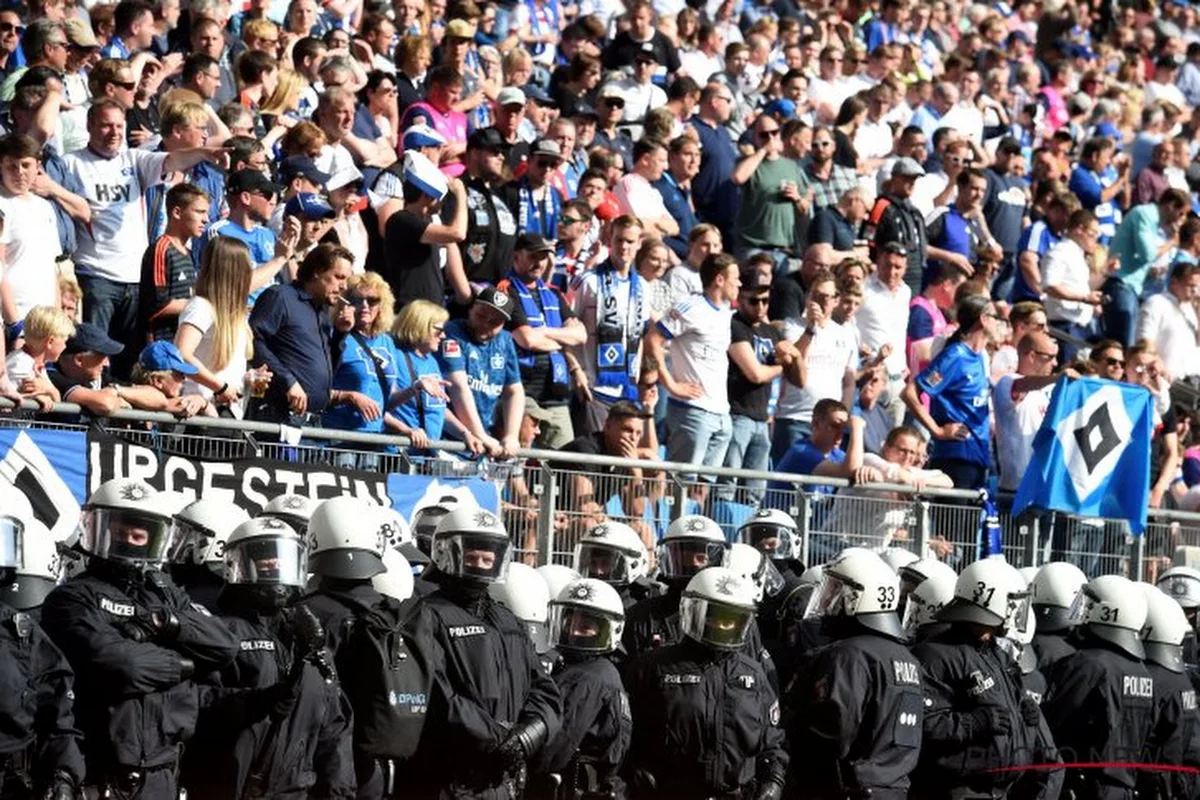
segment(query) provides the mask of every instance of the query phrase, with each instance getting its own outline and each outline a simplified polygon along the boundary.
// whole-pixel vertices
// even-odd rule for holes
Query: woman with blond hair
[[[383,413],[394,390],[398,357],[390,333],[394,315],[394,297],[386,282],[377,273],[368,272],[350,277],[340,306],[338,330],[350,329],[341,342],[333,377],[330,405],[323,415],[323,424],[330,428],[380,433],[384,430]]]
[[[271,375],[265,371],[248,371],[248,360],[252,354],[252,337],[248,324],[247,302],[253,265],[247,245],[238,240],[223,236],[214,238],[204,250],[194,295],[179,316],[175,342],[184,360],[198,368],[198,373],[187,379],[183,389],[184,395],[199,395],[212,401],[222,414],[242,418],[246,406],[243,397],[247,385],[264,389]]]

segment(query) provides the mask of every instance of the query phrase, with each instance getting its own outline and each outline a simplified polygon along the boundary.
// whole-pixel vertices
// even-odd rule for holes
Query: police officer
[[[847,548],[825,567],[823,581],[811,601],[810,613],[818,617],[832,642],[814,652],[798,672],[788,697],[788,730],[793,778],[805,797],[823,798],[870,797],[878,800],[907,797],[910,773],[918,765],[924,710],[920,665],[903,644],[903,633],[896,613],[901,579],[876,553],[860,548]]]
[[[78,674],[75,710],[85,737],[88,782],[121,798],[175,798],[179,751],[196,725],[199,706],[214,704],[216,697],[190,680],[194,673],[206,674],[227,667],[239,649],[233,633],[201,606],[194,605],[161,568],[174,539],[172,514],[160,504],[157,491],[141,480],[115,479],[102,483],[83,507],[81,546],[91,557],[87,570],[51,592],[43,607],[43,625]]]
[[[534,568],[522,563],[514,562],[509,565],[506,580],[488,585],[487,590],[492,599],[510,609],[519,621],[525,626],[545,673],[549,676],[553,675],[561,657],[549,642],[548,622],[550,595],[548,586]]]
[[[63,559],[60,555],[59,546],[43,523],[37,519],[26,496],[18,490],[3,486],[0,490],[0,509],[22,527],[20,563],[13,568],[12,580],[7,580],[6,570],[0,568],[0,598],[0,603],[27,614],[33,621],[40,622],[42,604],[50,592],[57,586],[61,576]]]
[[[922,749],[918,770],[912,774],[914,796],[925,798],[1000,797],[1015,790],[1020,771],[1005,771],[1032,763],[1037,754],[1038,732],[1044,724],[1036,703],[1026,695],[1008,656],[996,645],[1007,624],[1025,625],[1028,596],[1024,581],[1013,567],[998,559],[984,559],[968,565],[957,578],[954,599],[938,613],[937,619],[950,625],[943,633],[915,644],[913,652],[923,666],[926,697]]]
[[[481,509],[457,508],[442,518],[432,540],[432,557],[438,590],[417,600],[415,626],[429,631],[441,648],[436,684],[442,691],[434,696],[417,755],[405,773],[416,795],[435,790],[457,797],[511,798],[519,796],[526,776],[526,764],[560,728],[562,711],[560,695],[552,679],[545,674],[524,625],[506,607],[492,600],[487,587],[506,578],[513,544],[496,514]]]
[[[302,537],[305,537],[310,520],[316,509],[322,503],[302,495],[291,493],[278,496],[269,501],[262,511],[260,515],[279,518],[286,523]]]
[[[412,567],[406,558],[397,549],[385,549],[382,559],[386,570],[372,577],[371,582],[374,589],[382,595],[402,602],[413,596],[415,580]]]
[[[616,590],[626,609],[648,598],[663,594],[665,586],[649,578],[649,554],[640,536],[627,524],[615,521],[607,521],[594,526],[585,533],[576,547],[574,555],[574,569],[582,576],[606,582]]]
[[[792,650],[786,643],[785,630],[789,624],[794,624],[804,617],[808,596],[800,597],[801,575],[805,570],[799,558],[800,540],[798,527],[791,516],[779,509],[760,509],[738,529],[738,540],[766,554],[771,560],[782,581],[782,586],[776,593],[765,596],[759,606],[757,621],[763,641],[779,672],[781,682],[785,685],[791,673],[790,669]]]
[[[1075,624],[1072,619],[1071,610],[1079,591],[1087,582],[1087,576],[1076,566],[1067,562],[1050,562],[1041,567],[1030,583],[1031,600],[1036,620],[1036,630],[1032,645],[1037,657],[1037,667],[1044,673],[1048,673],[1054,664],[1075,652],[1072,632]]]
[[[295,707],[238,731],[234,739],[219,719],[202,724],[187,755],[189,789],[198,797],[301,797],[354,798],[355,788],[348,705],[333,677],[329,661],[324,659],[324,633],[310,610],[303,606],[287,609],[307,580],[306,543],[283,521],[269,516],[243,522],[228,536],[223,558],[226,584],[218,599],[219,611],[240,642],[238,656],[221,673],[222,686],[266,689],[286,680],[295,686]]]
[[[628,668],[626,682],[635,727],[626,770],[636,797],[668,796],[686,798],[738,797],[775,800],[781,796],[788,764],[777,696],[760,663],[744,651],[756,611],[752,587],[727,568],[710,566],[692,577],[683,592],[679,609],[683,640],[643,652]]]
[[[900,585],[901,597],[898,612],[902,618],[905,613],[908,597],[915,589],[927,580],[933,577],[940,577],[943,585],[948,585],[952,590],[957,578],[957,573],[947,564],[935,558],[926,557],[912,560],[895,569],[901,580]]]
[[[1157,724],[1154,738],[1160,748],[1153,763],[1200,768],[1200,714],[1197,710],[1195,689],[1185,673],[1181,643],[1190,626],[1180,606],[1159,589],[1146,584],[1139,584],[1147,598],[1147,618],[1141,634],[1146,653],[1146,665],[1154,681]],[[1153,798],[1196,797],[1196,775],[1182,772],[1157,772],[1145,771],[1139,775],[1139,793],[1141,797]]]
[[[0,799],[23,800],[36,797],[51,800],[74,800],[84,777],[84,764],[72,709],[74,675],[62,653],[38,625],[32,613],[19,607],[37,601],[44,587],[18,589],[15,582],[20,571],[26,574],[55,571],[44,563],[47,548],[53,554],[54,544],[49,531],[34,515],[23,493],[5,488],[0,494],[3,511],[0,515],[0,670],[6,691],[0,692]]]
[[[433,536],[439,523],[444,516],[462,503],[459,497],[452,494],[448,494],[427,505],[418,508],[412,515],[411,528],[418,547],[426,556],[430,555]]]
[[[581,578],[567,585],[550,605],[550,643],[562,656],[562,667],[553,675],[563,700],[563,720],[561,733],[548,742],[535,762],[534,772],[558,774],[562,781],[562,796],[571,800],[582,798],[623,800],[627,790],[619,772],[630,745],[632,729],[629,701],[616,668],[609,657],[620,641],[625,611],[622,600],[612,586],[600,580]]]
[[[901,624],[907,639],[914,643],[926,640],[943,632],[949,627],[949,623],[939,621],[937,615],[945,606],[953,600],[958,576],[950,568],[949,571],[931,570],[929,575],[911,589],[907,595]],[[901,574],[901,592],[903,595],[906,578]]]
[[[232,503],[210,497],[200,499],[187,505],[176,515],[177,543],[171,558],[170,573],[174,581],[187,592],[190,598],[212,612],[216,613],[216,600],[223,586],[223,556],[226,541],[233,530],[250,518],[246,512]]]
[[[1200,688],[1200,646],[1198,646],[1198,631],[1200,631],[1200,571],[1190,567],[1176,566],[1164,572],[1159,578],[1156,584],[1160,589],[1174,599],[1182,608],[1189,623],[1189,630],[1183,642],[1183,657],[1195,684]]]
[[[1134,768],[1120,764],[1144,763],[1159,745],[1152,739],[1156,723],[1155,681],[1143,661],[1147,652],[1138,636],[1147,618],[1147,601],[1143,592],[1125,577],[1109,575],[1093,579],[1081,589],[1076,607],[1079,624],[1077,652],[1056,663],[1049,674],[1047,696],[1042,707],[1065,761],[1095,765],[1070,771],[1066,778],[1066,791],[1077,797],[1102,798],[1133,798],[1138,776]]]

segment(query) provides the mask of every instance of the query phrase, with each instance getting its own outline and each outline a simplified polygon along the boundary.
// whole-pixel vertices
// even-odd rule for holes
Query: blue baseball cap
[[[426,147],[436,147],[446,144],[446,139],[433,128],[422,123],[418,123],[407,128],[403,135],[403,146],[404,150]]]
[[[778,98],[767,104],[763,109],[763,113],[774,116],[780,116],[789,119],[794,118],[796,113],[796,104],[792,100],[785,98]]]
[[[197,367],[184,360],[179,350],[173,342],[166,340],[159,340],[147,345],[142,351],[139,357],[139,365],[146,371],[173,371],[188,375],[194,375],[199,371]]]
[[[323,200],[318,195],[311,193],[299,193],[287,202],[284,213],[288,216],[293,216],[308,220],[330,219],[336,216],[335,211]]]
[[[1095,127],[1093,131],[1093,136],[1110,138],[1114,141],[1118,150],[1122,150],[1122,144],[1123,138],[1120,132],[1112,122],[1100,122]]]

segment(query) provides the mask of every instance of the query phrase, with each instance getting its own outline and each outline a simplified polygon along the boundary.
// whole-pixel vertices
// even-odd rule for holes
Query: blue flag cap
[[[1154,427],[1154,401],[1150,391],[1142,387],[1094,378],[1070,379],[1063,376],[1055,386],[1047,414],[1034,439],[1032,457],[1018,489],[1012,512],[1015,517],[1029,506],[1051,509],[1086,517],[1117,518],[1127,520],[1134,535],[1144,532],[1148,514],[1150,445]]]

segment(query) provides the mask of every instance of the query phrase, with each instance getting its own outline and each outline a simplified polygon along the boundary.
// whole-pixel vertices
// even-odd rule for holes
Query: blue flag
[[[1035,437],[1031,461],[1021,481],[1013,508],[1014,517],[1030,505],[1086,516],[1127,519],[1134,534],[1143,533],[1148,513],[1150,447],[1154,424],[1154,402],[1151,393],[1145,388],[1095,378],[1070,379],[1062,376],[1056,384],[1045,419]]]

